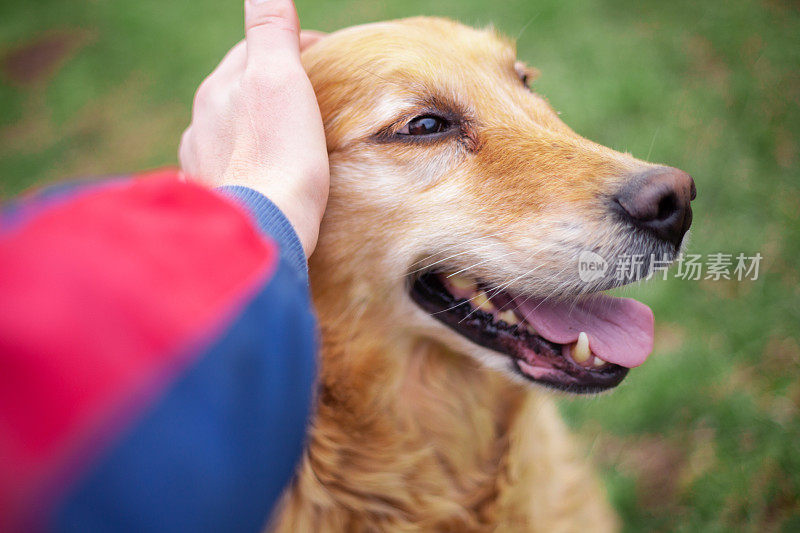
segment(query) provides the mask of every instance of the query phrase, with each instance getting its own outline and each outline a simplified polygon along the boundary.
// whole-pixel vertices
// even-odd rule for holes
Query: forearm
[[[257,205],[252,215],[199,185],[180,183],[169,174],[136,180],[118,180],[68,193],[38,195],[0,216],[0,390],[7,398],[0,406],[0,490],[0,529],[10,531],[29,528],[98,530],[123,522],[137,530],[259,529],[299,460],[311,406],[315,367],[315,325],[308,294],[304,260],[279,214]],[[252,222],[264,220],[268,239]]]

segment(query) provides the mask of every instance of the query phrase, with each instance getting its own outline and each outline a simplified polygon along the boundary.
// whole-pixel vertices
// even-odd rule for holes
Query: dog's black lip
[[[479,345],[510,357],[512,371],[527,379],[554,389],[580,394],[595,393],[615,387],[626,377],[629,369],[612,363],[598,369],[588,369],[568,361],[562,354],[562,345],[550,342],[542,337],[511,326],[506,327],[495,322],[490,315],[474,308],[464,299],[457,299],[447,291],[436,272],[428,271],[411,278],[410,296],[426,312],[458,333]],[[520,352],[523,345],[536,352],[538,358],[545,360],[555,370],[545,378],[535,378],[523,372],[519,362],[525,360]]]

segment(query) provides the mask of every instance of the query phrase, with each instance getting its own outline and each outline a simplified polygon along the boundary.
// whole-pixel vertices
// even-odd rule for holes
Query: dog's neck
[[[312,285],[322,333],[322,362],[318,408],[310,445],[309,462],[315,476],[330,491],[333,486],[340,499],[354,498],[367,485],[375,512],[383,512],[387,506],[412,515],[417,508],[434,509],[448,501],[478,512],[494,500],[509,444],[509,430],[519,416],[529,390],[482,366],[466,356],[453,353],[438,343],[402,333],[402,326],[386,320],[385,303],[369,294],[360,303],[341,285],[330,291],[331,279],[317,281],[312,275]],[[348,480],[337,479],[336,474],[347,461]],[[381,464],[381,472],[374,472],[376,464]]]

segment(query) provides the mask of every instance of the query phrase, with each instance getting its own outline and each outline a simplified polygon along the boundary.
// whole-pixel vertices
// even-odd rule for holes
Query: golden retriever
[[[417,18],[352,27],[330,35],[304,52],[303,61],[316,92],[324,121],[331,166],[331,195],[316,251],[310,261],[311,286],[322,333],[321,366],[317,405],[304,462],[269,526],[282,532],[451,531],[611,531],[618,523],[582,453],[577,450],[555,407],[549,387],[578,393],[605,390],[618,384],[652,350],[653,316],[642,303],[595,293],[642,277],[640,273],[621,276],[615,266],[624,256],[643,255],[646,274],[652,257],[668,261],[676,257],[691,220],[690,201],[695,195],[692,178],[677,169],[650,164],[586,140],[568,128],[543,98],[529,88],[534,72],[516,59],[514,45],[491,30],[475,30],[445,19]],[[581,277],[578,257],[587,252],[609,264],[587,281]]]

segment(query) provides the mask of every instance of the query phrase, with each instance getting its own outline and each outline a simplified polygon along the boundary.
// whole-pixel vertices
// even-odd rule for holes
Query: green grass
[[[800,15],[790,2],[731,0],[724,2],[606,0],[464,1],[382,3],[363,0],[299,0],[298,6],[304,26],[328,31],[362,22],[420,14],[446,15],[474,25],[492,24],[518,40],[519,56],[543,71],[536,86],[576,131],[603,144],[684,169],[694,176],[699,190],[690,253],[762,253],[760,279],[739,283],[671,279],[626,290],[653,307],[658,321],[656,354],[614,393],[594,399],[571,399],[561,402],[568,420],[584,437],[629,531],[800,531],[800,274],[800,188],[798,184],[798,139],[800,88]],[[74,2],[13,0],[0,6],[0,50],[12,50],[47,32],[63,31],[78,35],[84,43],[47,78],[25,86],[0,77],[0,196],[12,196],[28,186],[76,175],[111,173],[175,163],[179,135],[188,121],[193,90],[242,33],[240,1],[198,0],[189,4],[151,0]]]

